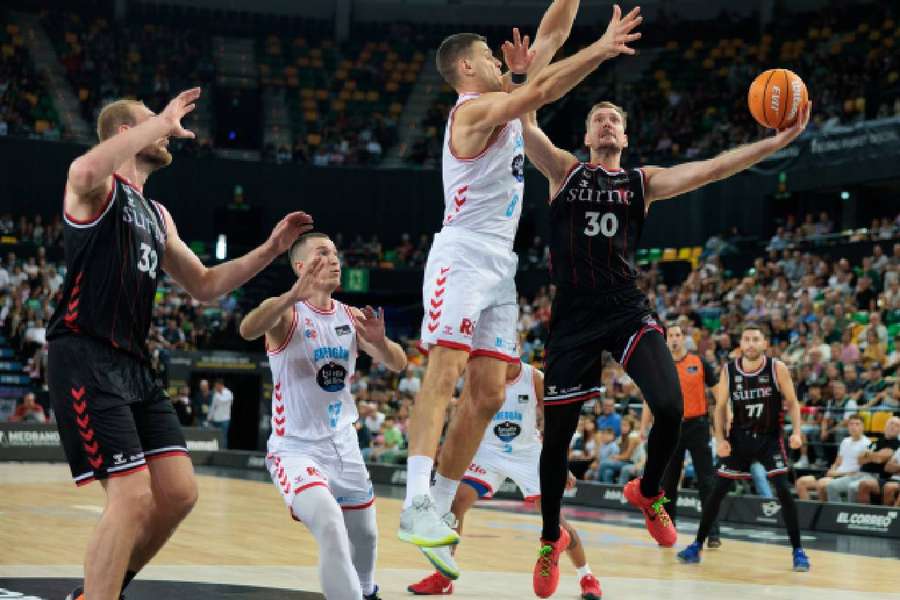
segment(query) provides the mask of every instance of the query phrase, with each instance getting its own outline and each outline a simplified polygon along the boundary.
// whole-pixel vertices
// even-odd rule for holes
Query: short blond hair
[[[132,99],[118,99],[104,106],[98,115],[97,126],[97,134],[100,141],[104,141],[117,133],[118,129],[121,125],[130,125],[132,126],[136,124],[136,117],[132,108],[136,106],[144,106],[143,102]]]
[[[598,109],[605,108],[610,108],[616,111],[621,117],[623,124],[623,129],[625,129],[627,125],[627,114],[622,107],[608,101],[602,101],[593,105],[588,114],[586,120],[586,129],[590,129],[590,123],[593,115]]]

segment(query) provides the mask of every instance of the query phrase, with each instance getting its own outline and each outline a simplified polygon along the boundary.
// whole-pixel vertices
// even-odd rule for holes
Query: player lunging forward
[[[331,298],[341,279],[341,267],[335,246],[326,234],[315,232],[301,236],[291,248],[288,256],[298,279],[287,293],[266,300],[244,318],[239,329],[244,339],[255,339],[264,334],[274,385],[272,403],[272,425],[266,462],[273,481],[294,518],[306,524],[318,542],[320,583],[328,600],[378,599],[375,575],[377,532],[373,490],[353,425],[359,416],[349,387],[359,348],[397,373],[406,367],[406,357],[402,347],[385,337],[383,313],[367,307],[363,312]]]

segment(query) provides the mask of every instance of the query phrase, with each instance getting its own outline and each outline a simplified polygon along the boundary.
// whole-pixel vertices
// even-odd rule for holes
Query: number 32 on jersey
[[[601,234],[609,238],[614,237],[618,229],[619,224],[617,216],[611,212],[602,214],[597,211],[586,211],[585,216],[587,220],[586,226],[584,230],[584,234],[591,237]]]

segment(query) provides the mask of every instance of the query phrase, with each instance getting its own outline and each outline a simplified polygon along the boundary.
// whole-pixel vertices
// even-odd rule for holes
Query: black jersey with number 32
[[[776,360],[764,356],[764,362],[757,370],[750,372],[744,371],[740,357],[727,366],[728,373],[729,401],[733,417],[731,430],[740,429],[758,434],[781,434],[783,423],[783,398],[779,388],[776,376]]]
[[[86,221],[80,221],[65,213],[64,237],[65,257],[67,270],[60,303],[51,319],[48,330],[48,339],[52,340],[65,335],[85,335],[104,341],[145,361],[149,359],[146,341],[151,321],[153,305],[166,242],[166,233],[162,207],[144,197],[137,187],[117,175],[113,180],[113,187],[96,217]]]
[[[551,200],[551,230],[550,234],[551,276],[554,283],[565,288],[599,292],[633,285],[638,273],[635,262],[635,253],[645,220],[644,179],[641,169],[607,171],[602,166],[579,162],[571,169],[559,191]]]

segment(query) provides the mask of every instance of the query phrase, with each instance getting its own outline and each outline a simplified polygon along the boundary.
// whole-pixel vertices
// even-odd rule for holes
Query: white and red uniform
[[[290,509],[295,495],[309,487],[319,485],[328,487],[341,507],[346,510],[366,508],[374,502],[374,491],[359,447],[354,423],[359,417],[350,390],[350,379],[354,372],[358,349],[356,331],[348,307],[333,299],[331,311],[323,311],[304,302],[297,303],[293,308],[291,326],[286,340],[277,348],[267,348],[274,385],[272,401],[272,431],[268,441],[267,466],[273,481]]]
[[[526,500],[532,500],[540,497],[539,461],[542,446],[536,420],[536,412],[538,399],[535,384],[534,367],[523,363],[518,378],[506,384],[506,396],[504,404],[488,425],[482,442],[462,480],[473,486],[483,498],[490,498],[507,477],[511,479],[519,488]]]
[[[478,94],[462,94],[451,111],[445,133],[442,168],[445,208],[442,229],[435,236],[425,268],[423,291],[425,315],[421,330],[421,346],[426,352],[433,344],[471,351],[472,356],[485,355],[512,361],[518,360],[515,344],[518,309],[514,278],[517,266],[517,257],[512,248],[522,208],[524,184],[524,142],[520,119],[510,121],[490,139],[486,148],[475,157],[461,158],[451,148],[451,130],[456,109],[463,103],[475,98]]]

